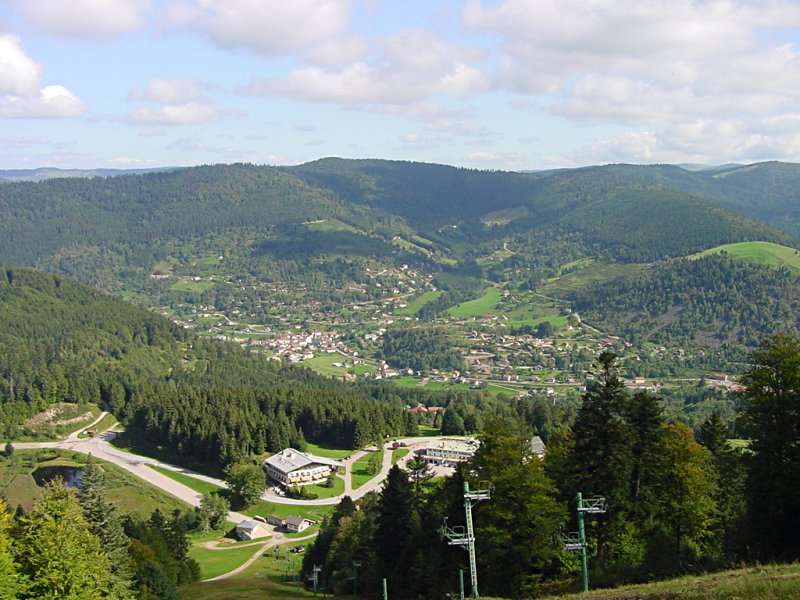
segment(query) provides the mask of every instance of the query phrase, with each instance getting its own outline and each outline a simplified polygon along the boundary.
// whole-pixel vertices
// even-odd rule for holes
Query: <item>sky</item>
[[[414,160],[488,169],[536,169],[622,162],[715,164],[769,160],[800,161],[800,0],[0,0],[0,168],[72,168],[173,166],[242,161],[263,164],[295,164],[326,156]]]

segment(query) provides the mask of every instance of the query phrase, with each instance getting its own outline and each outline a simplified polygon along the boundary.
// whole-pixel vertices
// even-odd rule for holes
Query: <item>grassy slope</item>
[[[148,465],[149,467],[170,478],[194,490],[199,493],[204,494],[208,492],[215,492],[224,489],[216,485],[176,471],[152,465]]]
[[[397,311],[399,315],[415,316],[423,306],[437,299],[443,292],[439,290],[434,291],[430,290],[416,297],[408,303],[407,307]]]
[[[590,262],[558,277],[550,280],[538,290],[543,294],[548,296],[565,297],[576,290],[588,287],[595,283],[600,283],[623,276],[635,275],[645,269],[648,265],[640,264],[608,263],[600,262]]]
[[[15,507],[20,504],[27,509],[41,496],[41,489],[36,485],[31,473],[40,466],[60,464],[78,466],[86,461],[87,457],[81,454],[57,450],[18,450],[12,459],[0,460],[0,493],[8,499],[10,506]],[[175,508],[186,508],[183,503],[153,486],[142,481],[113,464],[99,461],[107,476],[109,498],[117,505],[121,512],[147,516],[157,508],[167,515]]]
[[[191,584],[182,588],[179,592],[180,600],[227,600],[231,599],[244,600],[294,600],[313,596],[312,592],[307,590],[293,579],[299,571],[303,554],[288,554],[288,546],[280,546],[278,559],[271,549],[243,572],[229,579],[212,582]],[[293,545],[303,545],[308,542],[301,542]]]
[[[800,564],[754,567],[698,576],[690,576],[666,581],[593,592],[586,594],[552,597],[561,600],[725,600],[733,599],[750,600],[788,600],[800,597]]]
[[[498,287],[488,287],[480,297],[473,300],[467,301],[448,309],[448,314],[455,317],[464,318],[476,316],[477,317],[491,314],[495,314],[495,310],[501,298],[501,293]]]
[[[763,265],[776,267],[785,266],[800,273],[800,251],[793,248],[770,242],[742,242],[733,244],[727,244],[715,247],[693,255],[689,258],[697,258],[713,254],[725,252],[732,258]]]
[[[238,567],[251,557],[258,549],[261,544],[248,544],[242,547],[237,546],[221,549],[208,549],[201,546],[195,546],[190,549],[189,556],[197,561],[200,566],[201,572],[201,577],[204,579],[214,577],[228,572]],[[260,541],[265,542],[269,539],[264,538]]]
[[[350,449],[342,449],[306,442],[306,451],[311,454],[322,457],[330,458],[336,460],[342,459],[352,454],[354,450]]]
[[[384,450],[382,446],[379,452],[369,452],[355,462],[352,466],[352,488],[355,490],[359,488],[377,475],[377,472],[371,473],[368,469],[370,458],[377,455],[382,464]]]

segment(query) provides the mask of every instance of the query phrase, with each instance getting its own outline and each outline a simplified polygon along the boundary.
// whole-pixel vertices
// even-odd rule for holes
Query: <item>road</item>
[[[225,488],[226,484],[223,480],[205,475],[152,458],[126,452],[115,447],[109,442],[117,434],[111,430],[90,438],[79,438],[80,433],[90,428],[102,419],[107,413],[103,412],[94,422],[82,429],[69,435],[65,440],[50,442],[22,442],[13,444],[16,449],[55,448],[89,454],[97,458],[114,464],[192,506],[199,506],[201,494],[152,468],[154,466],[184,474],[209,483]],[[356,452],[345,461],[345,489],[342,495],[329,498],[306,500],[288,498],[266,491],[262,495],[263,500],[278,504],[305,506],[337,505],[343,497],[349,495],[354,501],[371,492],[379,490],[392,466],[391,441],[384,446],[383,460],[379,473],[356,490],[352,488],[352,468],[355,462],[368,452],[362,450]],[[445,437],[404,438],[397,441],[413,450]],[[250,517],[233,511],[229,515],[229,520],[238,523]],[[413,456],[411,452],[397,462],[402,466]]]

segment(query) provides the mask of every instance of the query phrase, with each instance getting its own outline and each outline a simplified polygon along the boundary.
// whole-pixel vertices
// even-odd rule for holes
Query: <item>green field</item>
[[[437,436],[441,434],[441,430],[432,426],[422,424],[417,426],[417,435],[426,437],[431,436]]]
[[[315,494],[320,498],[329,498],[341,495],[344,493],[344,480],[340,477],[336,476],[334,479],[335,484],[333,487],[329,488],[319,484],[305,486],[309,492]]]
[[[79,453],[50,449],[44,450],[18,450],[11,459],[0,460],[0,494],[7,498],[9,505],[13,508],[20,504],[28,511],[41,494],[41,489],[36,484],[31,474],[39,467],[50,466],[70,466],[79,467],[87,462],[88,456]],[[169,514],[176,508],[187,508],[184,503],[112,464],[94,459],[104,470],[107,480],[107,496],[123,513],[149,516],[157,507],[165,514]]]
[[[179,597],[183,600],[293,600],[313,597],[313,593],[296,580],[300,570],[303,554],[291,554],[287,550],[293,546],[304,545],[308,542],[302,542],[289,545],[280,545],[277,553],[270,549],[243,572],[231,578],[215,582],[195,583],[179,589]]]
[[[501,292],[499,288],[495,287],[487,287],[479,298],[464,302],[447,310],[450,316],[459,318],[480,317],[497,313],[497,306],[501,298]]]
[[[335,362],[344,364],[348,359],[337,353],[316,354],[313,358],[304,361],[303,364],[321,375],[333,377],[341,377],[347,373],[347,369],[333,366]]]
[[[381,445],[379,452],[369,452],[357,460],[352,466],[352,486],[353,490],[357,489],[375,477],[376,477],[380,469],[374,473],[370,472],[368,467],[370,458],[377,455],[382,463],[384,449]]]
[[[392,458],[392,464],[396,464],[399,460],[407,455],[411,450],[407,448],[398,448],[393,451]]]
[[[250,516],[261,516],[266,518],[269,515],[274,515],[281,518],[297,515],[316,521],[317,523],[334,509],[336,505],[295,505],[281,504],[261,501],[245,509],[241,512]]]
[[[229,548],[219,549],[210,549],[199,546],[193,546],[189,551],[189,556],[197,561],[200,566],[201,577],[205,579],[218,576],[233,570],[238,567],[251,557],[258,549],[263,544],[257,543],[253,543],[242,546],[233,546]],[[263,542],[267,542],[268,538],[263,538]]]
[[[208,482],[204,481],[183,473],[153,465],[148,465],[149,467],[170,478],[188,487],[201,494],[218,492],[224,488]]]
[[[596,283],[606,282],[619,277],[636,275],[647,268],[647,264],[629,264],[607,263],[596,261],[575,261],[563,267],[565,271],[568,266],[569,272],[550,280],[538,290],[542,295],[562,298],[577,290],[584,289]]]
[[[739,243],[728,244],[715,247],[688,257],[693,259],[714,254],[725,253],[732,258],[762,265],[774,267],[785,266],[793,271],[800,272],[800,251],[793,248],[770,242],[743,242]]]
[[[443,292],[439,290],[434,291],[428,291],[410,301],[406,307],[398,310],[397,313],[401,315],[414,316],[419,312],[422,307],[440,297]]]
[[[340,460],[350,455],[355,451],[352,449],[346,449],[334,448],[329,446],[316,444],[307,441],[306,446],[306,451],[311,454],[322,457],[330,458],[336,460]]]
[[[659,582],[629,586],[580,594],[547,597],[548,600],[731,600],[735,599],[748,600],[793,600],[800,597],[800,564],[760,566],[697,576],[690,576]]]
[[[216,286],[216,282],[205,280],[195,281],[186,279],[175,282],[170,289],[177,291],[195,293],[201,293],[209,290]]]

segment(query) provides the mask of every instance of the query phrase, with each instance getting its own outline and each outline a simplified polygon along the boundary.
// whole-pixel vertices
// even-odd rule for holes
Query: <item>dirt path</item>
[[[296,538],[286,538],[278,534],[270,540],[265,543],[246,561],[241,565],[233,570],[218,576],[212,578],[204,579],[203,582],[217,581],[227,579],[236,575],[244,571],[263,555],[269,549],[282,545],[309,540],[317,536],[317,532],[307,536]]]

